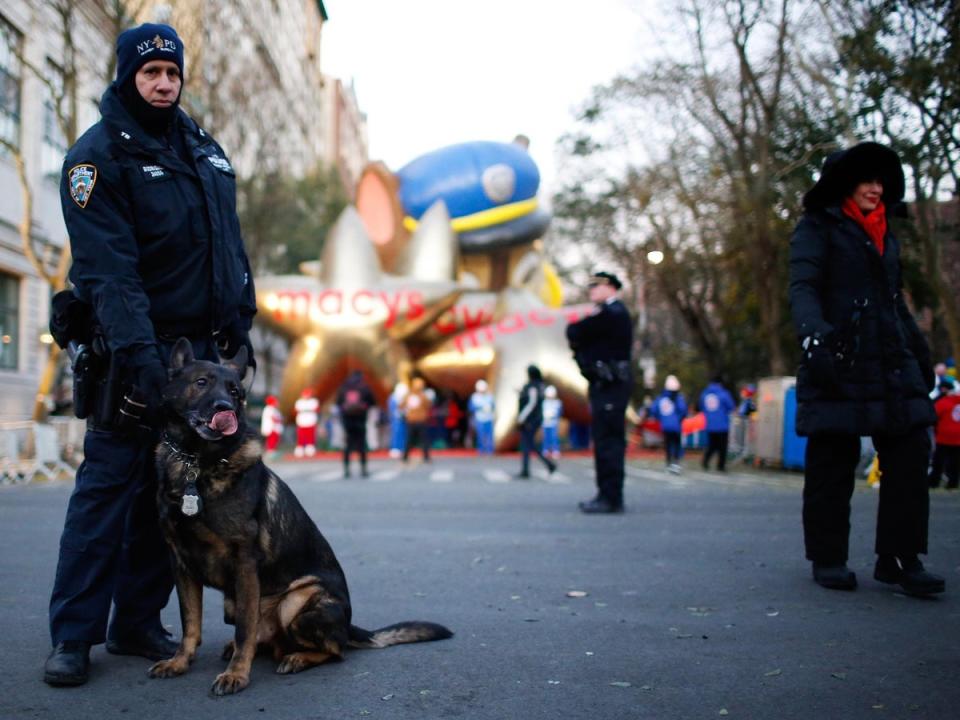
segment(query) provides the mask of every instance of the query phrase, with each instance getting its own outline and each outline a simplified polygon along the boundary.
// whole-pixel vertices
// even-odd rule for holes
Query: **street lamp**
[[[646,257],[648,262],[653,265],[657,265],[661,263],[664,259],[664,253],[659,250],[652,250],[648,252]]]

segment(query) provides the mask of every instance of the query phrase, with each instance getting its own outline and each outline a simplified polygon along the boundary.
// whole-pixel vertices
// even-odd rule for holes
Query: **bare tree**
[[[56,16],[63,63],[59,68],[54,66],[38,67],[26,57],[22,46],[15,49],[15,54],[20,64],[43,84],[51,104],[60,133],[67,145],[72,145],[78,134],[78,99],[77,46],[74,33],[78,0],[55,0],[48,5]],[[22,216],[18,227],[22,251],[39,276],[56,292],[64,288],[71,261],[69,245],[65,243],[56,260],[52,262],[52,254],[45,248],[38,247],[38,241],[34,229],[34,191],[30,179],[30,173],[22,144],[0,138],[0,144],[14,161],[20,184],[22,207]],[[47,410],[44,400],[49,393],[56,373],[59,351],[58,346],[52,345],[41,376],[33,416],[35,420],[44,420]]]
[[[22,47],[14,48],[18,63],[43,85],[63,142],[70,148],[79,136],[80,68],[83,64],[78,57],[77,31],[81,23],[80,13],[83,8],[91,5],[80,0],[51,0],[45,4],[54,16],[62,62],[58,65],[48,63],[41,68],[27,58]],[[31,173],[22,145],[0,138],[0,143],[14,162],[19,179],[22,203],[22,216],[18,227],[23,253],[41,279],[57,292],[66,288],[72,259],[69,243],[65,241],[58,254],[36,236],[34,214],[34,189],[31,183]],[[107,20],[110,34],[113,38],[129,25],[139,4],[117,0],[92,3],[91,8]],[[60,348],[50,344],[49,353],[40,377],[33,415],[34,420],[44,420],[47,413],[45,399],[51,392],[60,359]],[[109,83],[115,68],[115,55],[111,53],[102,78]]]

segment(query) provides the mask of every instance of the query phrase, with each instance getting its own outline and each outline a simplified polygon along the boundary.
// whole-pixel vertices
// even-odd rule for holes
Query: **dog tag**
[[[193,482],[187,483],[181,504],[181,510],[184,515],[191,517],[198,514],[202,506],[202,502],[197,490],[196,486]]]
[[[184,495],[182,499],[181,508],[182,513],[187,516],[193,516],[199,513],[201,501],[198,495]]]

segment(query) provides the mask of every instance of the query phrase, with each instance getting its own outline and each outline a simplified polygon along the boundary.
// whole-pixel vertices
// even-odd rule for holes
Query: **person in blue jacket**
[[[68,150],[61,175],[61,203],[73,258],[70,276],[76,300],[91,309],[104,353],[108,376],[124,388],[115,404],[109,383],[100,385],[84,442],[85,459],[77,472],[75,487],[68,504],[48,615],[53,649],[45,664],[44,679],[50,685],[80,685],[88,679],[90,646],[105,642],[108,653],[165,659],[178,649],[159,620],[173,587],[171,564],[158,525],[153,454],[158,440],[153,411],[160,403],[172,346],[180,336],[191,340],[195,357],[214,361],[245,348],[253,363],[249,332],[256,309],[254,287],[237,217],[235,171],[220,145],[179,108],[184,68],[184,47],[175,30],[167,25],[146,24],[124,31],[117,40],[117,76],[100,101],[101,118]],[[125,398],[141,398],[139,423],[124,423],[118,407]]]
[[[684,397],[680,392],[680,384],[675,375],[668,375],[664,384],[664,389],[654,401],[650,409],[650,416],[660,421],[663,436],[667,468],[669,472],[676,474],[681,473],[680,459],[682,455],[682,420],[687,416],[687,405]]]
[[[723,385],[720,376],[715,376],[701,394],[698,405],[700,410],[704,413],[708,438],[708,444],[702,460],[702,465],[704,470],[708,469],[710,460],[715,453],[717,456],[717,469],[724,473],[729,439],[730,419],[730,414],[735,408],[735,403],[730,393]]]
[[[403,382],[398,382],[388,400],[388,412],[390,427],[390,444],[389,453],[390,457],[397,458],[402,456],[405,448],[406,440],[406,420],[401,409],[402,402],[408,392],[408,385]]]

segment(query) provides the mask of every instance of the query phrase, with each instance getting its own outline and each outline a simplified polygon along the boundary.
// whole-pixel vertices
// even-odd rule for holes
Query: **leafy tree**
[[[336,171],[318,169],[301,178],[295,178],[276,172],[265,175],[254,175],[238,182],[238,196],[240,220],[248,253],[255,272],[297,273],[301,262],[317,260],[327,233],[349,200]]]
[[[886,142],[901,156],[907,169],[908,193],[913,198],[915,235],[919,243],[922,273],[907,273],[915,303],[927,300],[938,309],[955,357],[960,357],[960,301],[946,274],[945,243],[960,243],[960,227],[943,222],[943,201],[960,202],[960,18],[960,6],[953,0],[848,0],[833,7],[833,16],[843,29],[837,46],[859,102],[853,121],[859,129]]]

